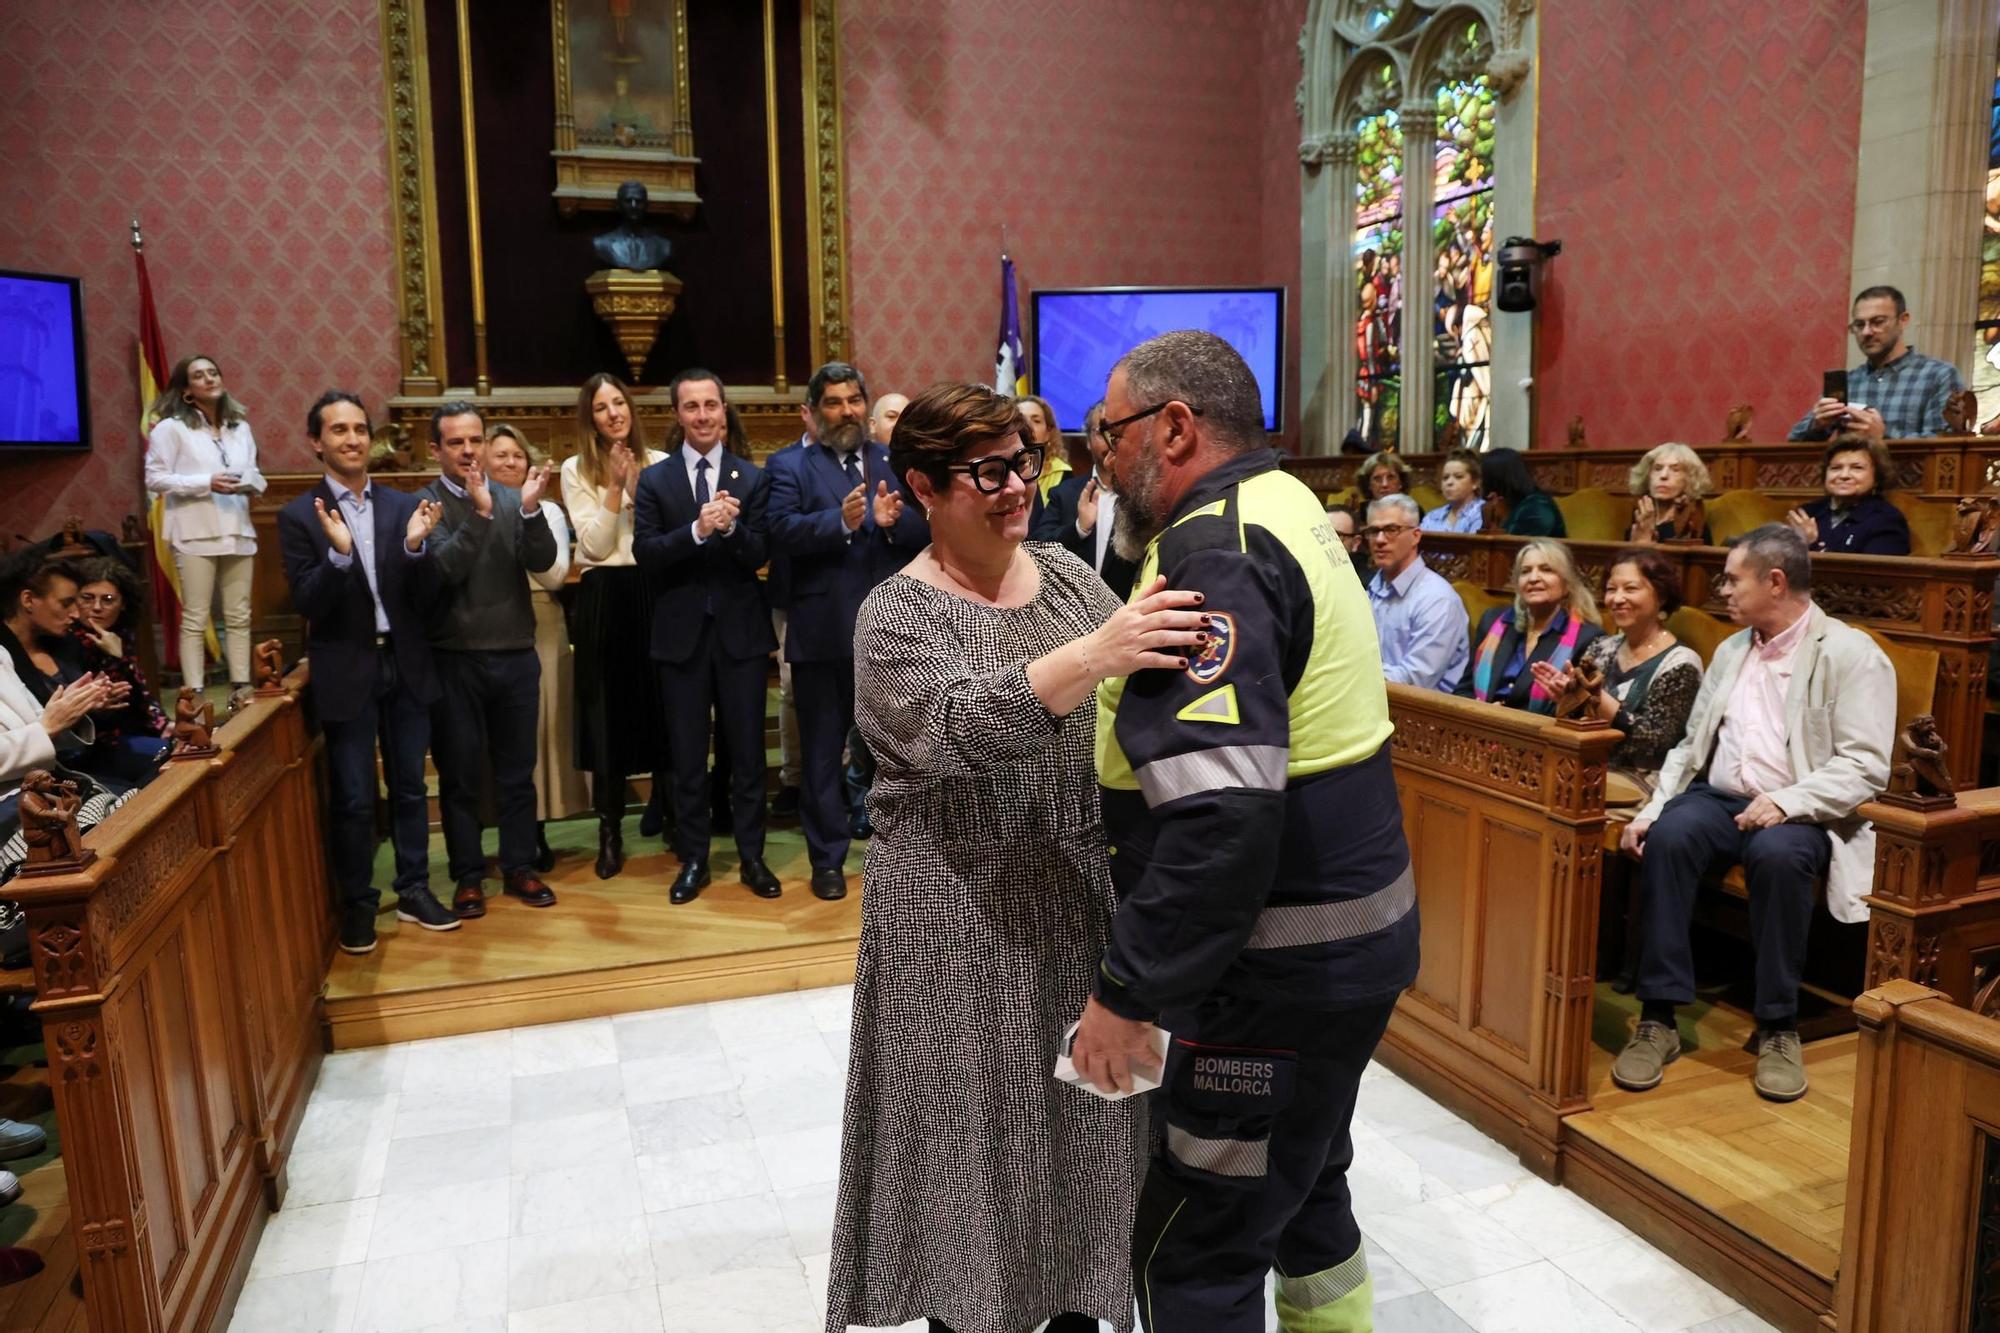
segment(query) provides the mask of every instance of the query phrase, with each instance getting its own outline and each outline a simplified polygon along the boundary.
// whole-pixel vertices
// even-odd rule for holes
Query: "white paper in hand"
[[[1116,1101],[1141,1093],[1157,1089],[1160,1085],[1158,1079],[1134,1070],[1132,1074],[1133,1084],[1128,1092],[1105,1092],[1079,1074],[1075,1068],[1070,1055],[1071,1046],[1080,1024],[1080,1020],[1067,1029],[1059,1046],[1059,1051],[1053,1073],[1057,1080],[1077,1086],[1094,1095],[1108,1101]],[[1156,1027],[1152,1030],[1155,1055],[1163,1065],[1169,1034]]]

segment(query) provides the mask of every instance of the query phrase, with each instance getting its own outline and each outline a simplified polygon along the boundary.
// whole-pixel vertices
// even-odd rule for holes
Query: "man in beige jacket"
[[[1633,1091],[1653,1088],[1681,1049],[1673,1007],[1695,999],[1689,925],[1702,876],[1739,862],[1744,867],[1756,964],[1757,1092],[1774,1101],[1795,1101],[1807,1087],[1796,1023],[1797,999],[1817,885],[1825,878],[1829,911],[1841,922],[1864,921],[1873,872],[1874,829],[1854,812],[1886,786],[1896,711],[1896,679],[1888,659],[1866,634],[1827,616],[1811,601],[1809,555],[1803,539],[1784,525],[1768,524],[1736,540],[1727,558],[1721,587],[1733,621],[1747,627],[1717,647],[1680,744],[1668,755],[1652,798],[1625,830],[1622,846],[1641,860],[1637,992],[1643,1003],[1641,1022],[1612,1068],[1615,1082]]]

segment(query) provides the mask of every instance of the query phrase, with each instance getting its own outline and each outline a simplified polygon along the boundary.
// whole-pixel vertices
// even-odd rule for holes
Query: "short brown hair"
[[[909,402],[895,424],[888,447],[892,471],[909,499],[916,499],[907,477],[911,471],[921,472],[941,487],[949,480],[945,468],[968,448],[989,444],[1015,433],[1026,442],[1026,427],[1015,400],[977,383],[942,382],[928,387]]]
[[[1819,477],[1823,486],[1831,462],[1837,455],[1850,452],[1864,452],[1870,457],[1875,476],[1874,486],[1868,494],[1885,497],[1893,488],[1893,462],[1885,443],[1857,433],[1848,432],[1836,435],[1828,443],[1823,451],[1819,469]]]
[[[1678,566],[1653,546],[1628,546],[1617,551],[1606,567],[1605,584],[1607,589],[1611,571],[1621,564],[1631,564],[1652,588],[1658,601],[1662,620],[1671,615],[1685,604],[1682,580]]]
[[[1483,467],[1478,453],[1470,449],[1458,448],[1448,452],[1440,465],[1439,473],[1441,477],[1443,465],[1455,462],[1465,466],[1476,488],[1483,482]]]

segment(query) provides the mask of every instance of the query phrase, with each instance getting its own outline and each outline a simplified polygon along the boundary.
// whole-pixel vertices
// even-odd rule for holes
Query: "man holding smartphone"
[[[1917,353],[1903,339],[1910,318],[1903,293],[1891,286],[1870,286],[1854,299],[1849,329],[1865,361],[1847,372],[1827,372],[1821,397],[1788,434],[1792,441],[1824,440],[1844,431],[1858,433],[1872,440],[1909,438],[1936,435],[1944,429],[1943,407],[1948,396],[1964,387],[1955,365]]]

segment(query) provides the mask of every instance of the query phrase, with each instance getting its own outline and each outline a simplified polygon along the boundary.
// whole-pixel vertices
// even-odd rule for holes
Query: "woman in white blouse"
[[[622,826],[628,776],[652,772],[654,797],[641,823],[642,836],[662,832],[660,810],[669,789],[661,767],[669,751],[655,668],[650,657],[651,600],[633,556],[633,500],[639,472],[667,455],[648,448],[626,384],[605,372],[585,380],[578,397],[579,451],[561,466],[562,498],[575,534],[572,563],[582,571],[572,612],[571,635],[575,656],[576,768],[591,775],[594,803],[600,819],[600,847],[594,870],[601,880],[616,875],[623,865]]]
[[[152,412],[159,420],[151,432],[145,462],[146,489],[165,496],[164,533],[173,551],[183,605],[179,641],[179,664],[184,684],[203,685],[204,645],[217,591],[221,593],[225,651],[232,687],[247,688],[250,683],[252,569],[256,546],[249,497],[268,488],[257,464],[257,446],[243,408],[226,390],[217,361],[198,354],[178,361]]]

